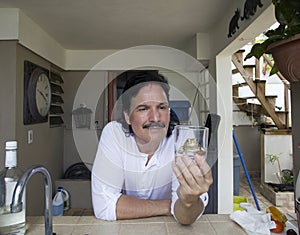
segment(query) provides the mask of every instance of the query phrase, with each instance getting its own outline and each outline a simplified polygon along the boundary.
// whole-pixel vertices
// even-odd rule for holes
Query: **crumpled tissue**
[[[276,228],[276,226],[275,222],[271,220],[271,215],[268,213],[258,213],[254,214],[243,211],[238,210],[230,214],[230,218],[242,227],[249,235],[253,235],[255,234],[259,235],[262,234],[266,235],[270,235],[270,229]]]

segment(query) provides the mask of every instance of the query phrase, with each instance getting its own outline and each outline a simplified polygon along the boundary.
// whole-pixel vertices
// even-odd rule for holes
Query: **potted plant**
[[[271,184],[279,190],[283,191],[284,190],[289,190],[293,189],[293,174],[292,170],[286,169],[282,169],[280,163],[280,154],[275,154],[271,153],[273,154],[266,154],[266,157],[273,166],[276,162],[277,163],[278,169],[278,171],[276,175],[278,177],[280,184]]]
[[[285,78],[291,82],[300,81],[300,70],[297,71],[300,61],[300,0],[271,0],[275,8],[275,15],[277,22],[278,20],[279,26],[275,29],[271,29],[263,34],[268,38],[261,43],[254,44],[249,54],[246,55],[245,60],[253,56],[259,59],[264,53],[268,54],[272,54],[275,62],[273,67],[270,73],[271,76],[279,71],[285,76]],[[291,47],[291,50],[288,48]]]

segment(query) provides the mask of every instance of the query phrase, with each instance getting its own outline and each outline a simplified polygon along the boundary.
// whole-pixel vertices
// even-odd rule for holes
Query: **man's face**
[[[138,144],[145,144],[151,141],[160,142],[166,135],[168,129],[170,117],[167,97],[164,91],[160,85],[156,84],[148,84],[141,88],[135,97],[131,97],[131,103],[129,113],[124,113],[127,124],[131,125],[132,128],[135,135],[136,140]]]

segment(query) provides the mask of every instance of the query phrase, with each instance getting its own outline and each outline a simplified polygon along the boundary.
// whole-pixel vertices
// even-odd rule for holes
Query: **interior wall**
[[[2,41],[0,44],[0,80],[1,84],[0,89],[0,107],[1,111],[0,120],[0,169],[4,169],[5,159],[5,142],[9,140],[14,140],[16,137],[16,125],[15,121],[16,109],[16,89],[15,91],[16,83],[16,41]]]
[[[254,127],[250,126],[234,126],[234,131],[239,147],[241,151],[248,171],[250,175],[254,175],[258,176],[261,170],[261,150],[260,137],[261,133],[257,126]],[[241,176],[244,175],[244,171],[242,167],[240,168]],[[234,144],[233,151],[237,153],[237,150],[235,145]]]
[[[65,125],[64,132],[64,171],[73,164],[80,162],[84,162],[88,164],[87,167],[92,165],[95,154],[91,154],[87,158],[81,155],[77,145],[74,140],[74,129],[76,132],[81,132],[82,135],[92,135],[96,131],[99,137],[103,127],[107,122],[107,103],[105,103],[106,98],[105,91],[107,80],[107,72],[99,71],[63,71],[64,86],[69,88],[65,90],[64,99],[65,103],[64,104],[65,113],[64,114]],[[73,110],[79,107],[79,104],[75,104],[75,98],[77,94],[78,90],[84,79],[94,79],[98,80],[97,84],[93,84],[92,86],[96,86],[96,94],[91,94],[89,89],[84,92],[83,95],[84,97],[79,98],[81,104],[85,104],[88,108],[92,110],[91,124],[89,129],[85,128],[81,130],[75,128],[75,123],[73,118],[72,120],[72,110]],[[93,107],[91,100],[97,100],[97,107]],[[82,152],[89,152],[91,149],[87,149]],[[86,142],[86,139],[81,140]],[[98,124],[96,126],[96,120]]]
[[[34,165],[44,165],[49,171],[52,177],[52,181],[61,177],[62,173],[63,153],[63,133],[62,128],[50,128],[48,122],[39,124],[29,125],[24,125],[23,122],[24,70],[24,60],[28,60],[50,70],[52,64],[15,42],[5,42],[1,41],[0,46],[1,52],[0,56],[1,78],[1,97],[1,113],[1,145],[3,150],[5,141],[13,139],[18,141],[18,165],[23,171]],[[44,192],[42,177],[39,175],[34,175],[29,181],[26,190],[26,210],[27,215],[44,215]],[[33,143],[27,144],[27,134],[28,130],[33,130]],[[0,155],[2,165],[4,161],[4,153]]]
[[[62,74],[64,81],[64,86],[68,88],[66,90],[65,88],[64,99],[64,120],[65,124],[64,135],[64,171],[71,165],[78,162],[81,162],[81,160],[76,148],[75,144],[73,140],[72,129],[72,111],[74,99],[77,90],[83,78],[86,74],[88,72],[84,71],[79,71],[75,72],[71,71],[66,71],[62,73]]]
[[[22,46],[18,45],[17,50],[17,72],[16,76],[17,80],[16,87],[17,100],[16,104],[16,138],[19,143],[19,162],[22,169],[26,169],[33,165],[43,165],[47,168],[51,175],[53,182],[62,176],[63,158],[63,130],[61,127],[53,128],[49,128],[49,122],[31,125],[23,125],[23,116],[24,74],[24,60],[28,60],[50,70],[53,68],[50,63]],[[27,215],[42,215],[44,214],[43,181],[41,175],[35,175],[29,182],[27,188]],[[28,130],[33,130],[33,143],[29,144],[27,142],[27,134]]]

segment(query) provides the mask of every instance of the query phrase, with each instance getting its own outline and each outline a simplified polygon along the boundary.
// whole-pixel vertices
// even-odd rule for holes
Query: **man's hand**
[[[184,156],[177,157],[173,165],[173,170],[180,184],[177,190],[178,197],[179,202],[176,202],[177,206],[179,213],[175,213],[177,219],[181,216],[183,218],[190,215],[190,221],[194,221],[204,209],[202,201],[199,203],[199,196],[208,191],[210,186],[213,181],[210,168],[204,158],[196,154],[193,161],[190,157]],[[200,207],[203,209],[200,211],[192,207]]]

